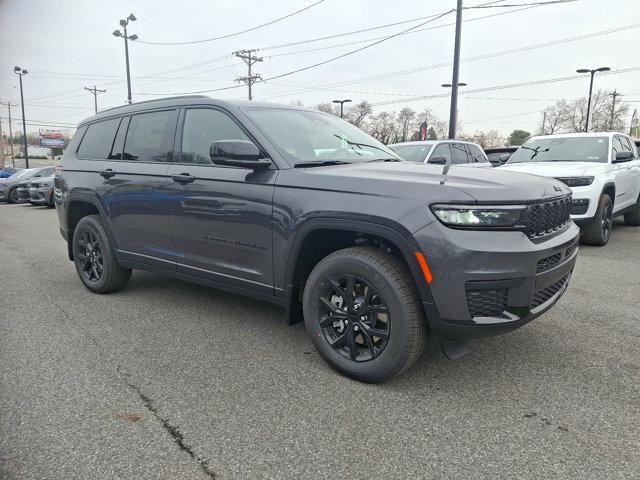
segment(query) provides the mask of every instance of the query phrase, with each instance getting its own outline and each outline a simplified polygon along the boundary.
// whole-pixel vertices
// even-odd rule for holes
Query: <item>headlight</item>
[[[594,180],[594,176],[586,176],[582,177],[561,177],[556,179],[570,187],[574,187],[587,186],[592,184]]]
[[[39,186],[39,188],[48,188],[52,186],[51,183],[40,183]]]
[[[488,206],[475,206],[453,205],[440,204],[430,206],[433,212],[442,223],[449,226],[465,228],[474,228],[511,227],[517,224],[520,219],[522,211],[526,210],[526,206],[522,205]]]

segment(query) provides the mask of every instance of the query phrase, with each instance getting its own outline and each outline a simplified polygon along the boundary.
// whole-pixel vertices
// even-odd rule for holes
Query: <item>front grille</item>
[[[469,312],[471,317],[493,317],[501,315],[506,307],[507,293],[507,289],[494,289],[490,290],[467,290],[466,294]]]
[[[583,215],[587,212],[589,205],[589,199],[581,199],[579,200],[573,200],[571,205],[571,209],[570,211],[571,215]]]
[[[39,188],[39,184],[35,183],[33,183],[29,186],[32,188]]]
[[[539,273],[547,270],[559,263],[562,257],[561,253],[557,253],[557,254],[544,258],[538,261],[536,270],[538,274]]]
[[[569,221],[570,217],[571,197],[565,197],[565,198],[553,201],[530,205],[530,219],[526,235],[530,238],[535,238],[550,234],[560,229]]]
[[[570,275],[569,273],[558,281],[551,285],[534,293],[531,303],[530,307],[533,309],[543,304],[548,301],[562,289],[565,285]]]
[[[567,258],[571,256],[577,248],[577,243],[567,249],[565,254],[565,258]]]

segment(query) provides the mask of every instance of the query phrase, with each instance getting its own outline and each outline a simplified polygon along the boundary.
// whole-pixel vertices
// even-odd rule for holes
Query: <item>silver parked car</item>
[[[428,140],[424,141],[415,141],[392,144],[388,145],[393,151],[405,160],[421,163],[439,164],[446,165],[456,165],[476,167],[490,167],[492,166],[482,149],[478,144],[459,140]]]
[[[54,166],[50,167],[44,167],[22,170],[9,177],[4,179],[0,179],[0,201],[4,201],[10,203],[20,203],[20,198],[18,187],[26,188],[27,184],[33,180],[42,177],[49,177],[53,175],[54,171]],[[29,201],[25,196],[24,201]]]

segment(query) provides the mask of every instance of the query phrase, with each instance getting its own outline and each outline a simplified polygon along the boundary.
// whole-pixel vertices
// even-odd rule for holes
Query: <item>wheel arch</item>
[[[615,199],[616,190],[615,183],[611,181],[604,184],[602,190],[602,194],[607,194],[609,195],[614,206],[615,206],[616,201],[615,203],[616,197]]]
[[[290,245],[288,258],[284,275],[285,284],[284,289],[287,323],[292,324],[301,321],[302,314],[299,302],[306,278],[314,266],[323,258],[334,251],[350,246],[359,245],[358,240],[363,240],[361,244],[365,245],[367,240],[378,239],[384,241],[384,246],[398,253],[401,259],[407,266],[423,302],[433,302],[429,287],[415,258],[415,253],[420,252],[420,248],[408,231],[381,224],[351,219],[323,218],[315,218],[306,221],[303,225],[299,227]],[[311,248],[310,242],[322,232],[340,233],[342,237],[333,242],[335,248],[328,248],[324,251],[318,252]],[[309,263],[305,263],[305,255],[309,250],[315,254]],[[357,241],[349,243],[353,238]]]
[[[101,217],[111,243],[115,249],[116,244],[109,225],[107,221],[107,215],[100,201],[92,195],[84,193],[70,194],[65,203],[65,210],[67,233],[67,243],[69,259],[73,261],[73,249],[72,244],[74,231],[77,224],[83,217],[96,214]]]

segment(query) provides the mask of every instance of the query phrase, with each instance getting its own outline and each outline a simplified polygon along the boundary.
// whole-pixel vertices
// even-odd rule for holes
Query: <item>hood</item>
[[[496,203],[507,203],[528,202],[556,197],[570,193],[570,189],[560,182],[538,176],[504,170],[488,168],[467,168],[460,166],[445,166],[405,162],[373,162],[356,164],[298,169],[293,169],[290,175],[283,176],[284,184],[331,190],[393,196],[393,197],[421,199],[427,202]]]
[[[502,170],[508,170],[514,172],[520,172],[550,177],[577,177],[586,175],[587,171],[594,169],[605,170],[610,168],[610,164],[605,163],[566,161],[567,162],[557,161],[552,162],[528,162],[508,164],[497,167]]]

